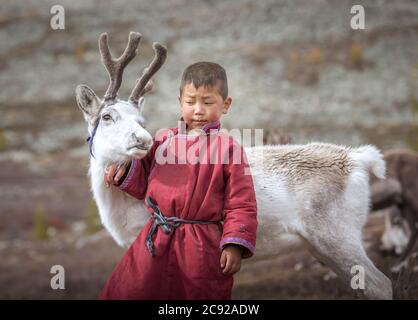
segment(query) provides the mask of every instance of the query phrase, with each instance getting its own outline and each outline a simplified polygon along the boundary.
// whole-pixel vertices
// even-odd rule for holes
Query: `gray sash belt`
[[[173,230],[182,224],[186,223],[191,224],[219,224],[221,221],[211,221],[191,220],[181,219],[177,217],[167,217],[163,214],[158,206],[154,200],[150,197],[146,197],[145,201],[147,205],[153,209],[154,213],[151,217],[153,219],[153,223],[147,235],[146,240],[146,245],[148,250],[152,256],[154,256],[153,237],[158,227],[160,226],[165,234],[169,234]]]

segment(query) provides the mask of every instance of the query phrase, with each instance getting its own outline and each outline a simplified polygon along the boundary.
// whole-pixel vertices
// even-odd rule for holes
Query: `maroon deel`
[[[221,131],[219,121],[204,126],[202,134],[197,136],[179,133],[179,128],[166,129],[156,134],[153,147],[145,158],[132,161],[130,170],[120,188],[132,196],[139,199],[151,197],[165,217],[175,217],[186,220],[214,222],[209,224],[181,223],[166,233],[161,226],[157,226],[151,241],[153,256],[147,244],[147,237],[155,219],[150,219],[116,267],[100,294],[100,299],[231,299],[233,276],[224,275],[220,266],[221,249],[227,244],[238,244],[244,248],[243,259],[253,255],[255,248],[257,224],[257,210],[252,178],[244,150],[232,137]],[[154,214],[154,210],[147,205],[150,214]]]

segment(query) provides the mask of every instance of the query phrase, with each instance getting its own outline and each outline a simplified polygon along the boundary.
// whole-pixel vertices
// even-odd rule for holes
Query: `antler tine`
[[[140,96],[141,96],[145,95],[148,92],[152,90],[153,86],[153,81],[151,80],[149,80],[147,84],[146,84],[144,88],[141,92]]]
[[[138,104],[139,97],[143,96],[147,92],[151,89],[152,83],[148,84],[151,78],[161,67],[164,63],[166,59],[167,55],[167,48],[159,43],[155,42],[153,44],[154,54],[155,52],[154,58],[148,67],[144,71],[141,77],[137,81],[135,86],[131,93],[129,98],[129,102],[136,105]]]
[[[122,78],[124,69],[129,63],[136,55],[138,46],[142,36],[139,32],[130,32],[127,46],[122,54],[119,58],[115,59],[112,56],[109,49],[108,40],[108,34],[106,33],[101,34],[99,38],[99,47],[103,64],[107,70],[110,79],[110,83],[108,87],[104,96],[104,100],[105,102],[116,99],[118,91],[120,87],[122,82]]]
[[[152,90],[153,88],[153,81],[151,78],[146,84],[144,88],[142,89],[141,93],[138,97],[142,96],[146,93]],[[140,80],[143,76],[145,74],[148,72],[148,67],[145,67],[142,72],[141,77],[136,80],[135,85],[137,85]]]

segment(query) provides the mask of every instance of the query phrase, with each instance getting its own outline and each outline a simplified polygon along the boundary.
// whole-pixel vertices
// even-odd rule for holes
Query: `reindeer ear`
[[[143,109],[145,104],[145,99],[143,96],[139,98],[137,107],[138,107],[139,112],[142,116]]]
[[[95,120],[99,114],[101,107],[101,101],[97,96],[92,89],[85,85],[78,85],[75,90],[76,94],[76,98],[78,106],[82,111],[85,118],[88,123],[92,124]]]

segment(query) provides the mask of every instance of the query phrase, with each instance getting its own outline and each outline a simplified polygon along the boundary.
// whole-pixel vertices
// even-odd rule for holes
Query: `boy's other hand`
[[[105,178],[104,176],[105,183],[107,187],[110,187],[110,184],[117,185],[119,185],[119,181],[120,179],[124,174],[126,170],[126,166],[124,165],[109,164],[105,169]]]
[[[223,250],[221,256],[220,263],[222,270],[223,273],[227,275],[232,275],[239,271],[241,266],[241,262],[243,249],[241,246],[235,245],[227,245]]]

